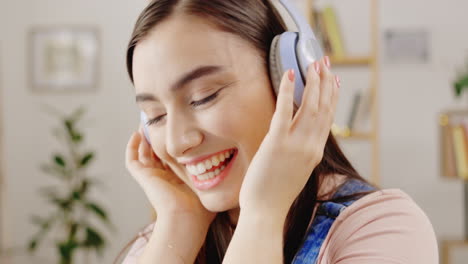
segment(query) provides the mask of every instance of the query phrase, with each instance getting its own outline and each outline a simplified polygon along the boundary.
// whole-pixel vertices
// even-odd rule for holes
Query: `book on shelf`
[[[347,122],[347,127],[352,131],[365,132],[369,132],[371,129],[371,120],[370,115],[372,102],[371,89],[367,88],[369,89],[357,90],[354,94],[353,99]]]
[[[347,126],[351,131],[352,129],[353,131],[356,118],[357,111],[361,102],[362,94],[362,92],[361,91],[357,91],[354,93],[353,100],[351,106],[351,110],[350,110],[348,119],[347,124]]]
[[[440,141],[441,147],[441,160],[442,164],[441,169],[442,169],[441,174],[447,177],[451,177],[455,178],[457,174],[456,169],[455,159],[455,155],[453,149],[453,142],[451,132],[452,134],[452,128],[449,124],[441,126]]]
[[[443,176],[468,180],[468,115],[464,116],[456,116],[448,117],[448,122],[442,125],[440,129],[441,158],[441,167]]]
[[[346,54],[343,41],[342,33],[339,24],[338,17],[335,10],[332,6],[327,6],[320,10],[316,9],[312,9],[312,21],[310,21],[312,27],[317,38],[321,43],[325,53],[331,56],[336,58],[340,58],[345,57]]]
[[[461,177],[462,178],[467,179],[468,177],[468,167],[467,158],[466,139],[465,134],[466,130],[465,130],[463,125],[457,125],[455,126],[454,126],[452,131],[453,135],[453,143],[455,154],[456,167],[457,175]]]
[[[313,10],[312,21],[312,26],[314,29],[314,31],[318,40],[321,44],[324,50],[325,54],[332,54],[332,50],[329,37],[328,36],[321,11],[320,11],[316,9]]]

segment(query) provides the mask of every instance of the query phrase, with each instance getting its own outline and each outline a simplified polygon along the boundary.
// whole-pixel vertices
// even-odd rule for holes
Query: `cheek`
[[[157,136],[153,137],[154,138],[152,141],[152,148],[157,157],[164,163],[169,163],[169,165],[172,161],[172,160],[169,154],[167,153],[165,145],[165,137],[164,133],[157,133]]]
[[[275,101],[270,92],[266,89],[257,89],[256,93],[244,94],[246,93],[237,93],[230,96],[231,100],[227,100],[210,114],[210,121],[206,123],[209,131],[216,131],[216,136],[232,140],[234,144],[238,145],[246,151],[255,152],[269,129],[270,124],[275,108]],[[244,90],[256,90],[252,87],[245,87]]]

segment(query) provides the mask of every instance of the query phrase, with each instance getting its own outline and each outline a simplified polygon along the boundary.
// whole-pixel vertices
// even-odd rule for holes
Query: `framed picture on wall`
[[[30,83],[34,92],[78,92],[93,91],[97,88],[99,49],[99,40],[98,31],[95,27],[77,26],[51,26],[49,27],[37,27],[30,30],[29,39],[30,50],[29,55],[30,75]]]

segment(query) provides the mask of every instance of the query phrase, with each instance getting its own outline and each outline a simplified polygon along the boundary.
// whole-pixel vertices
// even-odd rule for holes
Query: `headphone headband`
[[[298,37],[297,42],[294,48],[295,48],[297,57],[296,57],[301,74],[305,82],[305,74],[309,65],[314,62],[322,58],[324,54],[320,45],[312,29],[309,24],[305,18],[289,0],[269,0],[275,9],[276,8],[278,12],[282,17],[283,21],[285,20],[281,12],[279,11],[278,7],[284,9],[296,25]],[[288,29],[289,32],[293,30]]]
[[[280,0],[278,1],[282,8],[287,12],[294,22],[298,30],[299,36],[300,39],[305,38],[315,37],[312,30],[311,30],[310,26],[304,17],[300,13],[297,9],[290,1],[286,0]],[[290,29],[287,30],[291,31]]]

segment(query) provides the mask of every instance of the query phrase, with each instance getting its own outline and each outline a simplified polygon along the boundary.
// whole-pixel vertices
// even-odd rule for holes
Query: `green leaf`
[[[75,240],[67,240],[69,241],[59,243],[57,246],[58,246],[60,254],[62,258],[62,263],[71,263],[73,252],[79,245]]]
[[[88,191],[89,187],[92,184],[86,179],[82,181],[79,191],[84,195]]]
[[[69,136],[72,136],[73,134],[74,126],[73,121],[69,119],[65,119],[64,121],[63,119],[64,125]]]
[[[94,156],[94,153],[92,152],[90,152],[85,155],[84,156],[81,160],[80,163],[80,167],[82,167],[88,164],[88,162],[92,160]]]
[[[57,154],[54,156],[54,160],[55,164],[57,164],[59,166],[64,168],[66,166],[64,158],[59,154]]]
[[[62,167],[59,167],[59,166],[55,164],[51,165],[43,164],[40,168],[44,173],[63,179],[67,178],[69,176],[69,172],[66,168]]]
[[[82,141],[83,139],[83,135],[79,133],[74,133],[71,137],[71,138],[74,143],[78,143]]]
[[[107,221],[108,221],[107,213],[106,213],[104,209],[95,203],[91,202],[90,202],[86,204],[86,207],[89,209],[102,219],[102,220]]]
[[[79,226],[79,224],[77,223],[72,223],[70,227],[69,234],[69,240],[73,240],[78,230]]]
[[[72,194],[72,198],[75,200],[81,200],[82,198],[81,193],[78,191],[73,191]]]
[[[455,84],[456,95],[459,96],[461,95],[464,89],[464,88],[468,88],[468,76],[465,76],[465,77],[458,80]]]
[[[50,201],[57,205],[59,208],[65,211],[69,211],[71,208],[72,201],[69,199],[64,199],[56,197],[52,197]]]
[[[37,249],[38,242],[36,238],[32,239],[28,244],[28,251],[33,252]]]
[[[33,215],[31,218],[31,222],[36,225],[37,225],[41,228],[40,229],[36,235],[29,242],[27,247],[30,252],[33,252],[38,246],[41,240],[46,234],[50,229],[50,228],[58,216],[54,215],[53,215],[47,219],[44,219],[38,216]]]
[[[83,246],[90,248],[95,248],[98,253],[101,250],[105,243],[104,239],[102,237],[97,231],[90,227],[87,227],[86,230],[86,237],[84,243],[83,241]]]

